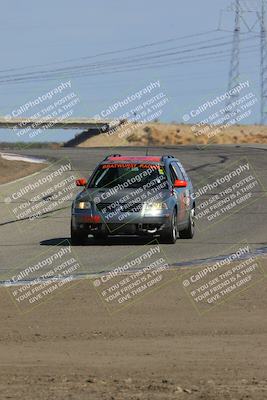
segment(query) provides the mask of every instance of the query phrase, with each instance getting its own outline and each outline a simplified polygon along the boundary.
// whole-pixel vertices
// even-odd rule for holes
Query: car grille
[[[98,203],[96,206],[99,211],[105,213],[109,213],[117,210],[119,206],[121,212],[140,212],[142,209],[142,203],[121,203],[116,207],[112,208],[111,205],[113,203]]]

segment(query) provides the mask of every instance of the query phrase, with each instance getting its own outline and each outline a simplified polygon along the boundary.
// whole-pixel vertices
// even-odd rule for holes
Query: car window
[[[174,163],[171,163],[171,167],[173,170],[176,177],[174,178],[176,179],[183,180],[185,179],[177,163],[176,162],[172,162]]]
[[[183,166],[181,165],[183,164],[177,163],[180,170],[183,176],[184,176],[184,180],[189,181],[189,178]]]
[[[170,176],[172,184],[174,184],[174,182],[177,178],[178,179],[174,170],[172,164],[169,166]]]
[[[160,183],[164,180],[166,180],[165,172],[162,166],[156,165],[151,165],[115,164],[103,164],[105,165],[100,165],[89,183],[89,187],[100,188],[110,188],[114,187],[118,185],[122,185],[128,188],[136,188],[141,187],[151,181],[155,180],[156,183]]]

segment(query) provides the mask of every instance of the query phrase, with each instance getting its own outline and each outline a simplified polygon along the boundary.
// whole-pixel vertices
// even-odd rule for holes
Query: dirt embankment
[[[267,127],[254,125],[234,125],[227,128],[219,127],[211,129],[208,125],[200,128],[193,127],[192,125],[155,123],[140,125],[130,124],[126,123],[115,130],[108,133],[102,133],[91,137],[78,144],[78,147],[124,146],[165,145],[189,145],[193,144],[206,145],[211,143],[218,144],[232,144],[255,143],[267,144]]]
[[[33,163],[21,161],[9,160],[4,159],[0,157],[0,184],[6,183],[15,180],[29,175],[41,170],[42,169],[46,166],[46,164],[40,163]]]
[[[1,320],[0,337],[1,366],[0,375],[1,398],[15,398],[23,400],[73,399],[84,400],[92,399],[97,400],[146,400],[150,399],[167,400],[205,400],[246,399],[265,400],[267,395],[267,384],[266,373],[267,363],[266,336],[267,332],[266,317],[267,298],[265,279],[200,317],[197,313],[184,290],[181,281],[175,280],[164,287],[140,299],[137,303],[115,314],[109,315],[90,280],[81,281],[25,314],[20,314],[5,287],[0,290],[0,316]]]

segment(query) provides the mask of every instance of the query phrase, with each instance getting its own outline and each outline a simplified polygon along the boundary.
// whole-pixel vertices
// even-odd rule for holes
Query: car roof
[[[164,164],[164,163],[167,159],[171,159],[176,160],[175,157],[171,156],[131,156],[116,154],[112,155],[110,155],[105,158],[102,163],[110,163],[114,162],[118,163],[123,162],[123,163],[127,162],[132,163],[132,162],[137,163],[157,163]]]

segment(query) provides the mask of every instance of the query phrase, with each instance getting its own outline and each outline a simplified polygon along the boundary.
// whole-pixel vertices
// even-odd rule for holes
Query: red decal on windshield
[[[101,166],[103,168],[101,169],[117,168],[133,168],[137,167],[137,164],[132,164],[126,163],[128,164],[105,164]]]
[[[160,169],[160,166],[158,165],[154,165],[140,164],[139,167],[145,169]]]
[[[123,163],[117,164],[113,163],[115,164],[105,164],[101,166],[102,169],[119,168],[128,168],[133,169],[131,168],[149,169],[160,169],[160,165],[139,164],[135,164]]]

